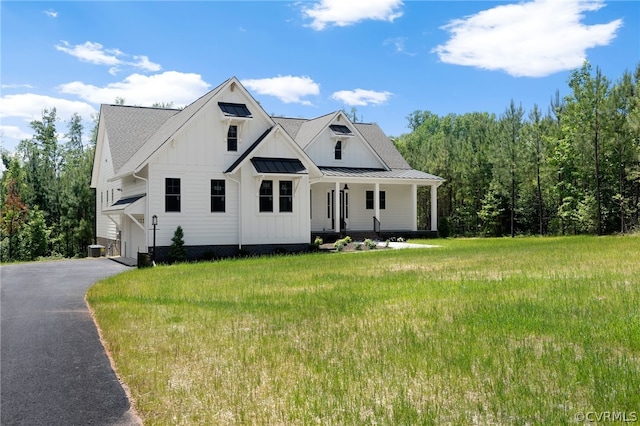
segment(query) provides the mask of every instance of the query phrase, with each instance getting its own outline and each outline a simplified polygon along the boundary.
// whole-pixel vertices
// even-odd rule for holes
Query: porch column
[[[417,185],[412,183],[411,188],[412,206],[411,210],[412,214],[411,218],[412,222],[412,231],[417,231],[417,209],[418,205],[417,198]]]
[[[340,232],[341,225],[340,220],[340,182],[335,182],[334,199],[334,231],[338,233]]]
[[[431,196],[431,230],[433,231],[437,231],[437,185],[433,184],[432,183],[430,192]]]
[[[380,221],[380,205],[379,201],[380,195],[380,188],[379,183],[375,182],[374,199],[374,213],[376,218]]]

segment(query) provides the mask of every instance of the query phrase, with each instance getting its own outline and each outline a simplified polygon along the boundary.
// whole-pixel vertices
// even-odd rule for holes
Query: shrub
[[[338,240],[334,243],[334,247],[339,249],[340,252],[342,248],[348,244],[352,242],[352,241],[351,237],[347,236],[343,238]]]
[[[444,238],[448,238],[450,234],[450,228],[448,219],[445,217],[441,217],[438,224],[438,233],[439,237]]]
[[[178,262],[186,260],[186,251],[184,247],[184,233],[182,228],[179,225],[176,230],[172,239],[172,243],[169,249],[169,257],[172,262]]]
[[[372,249],[376,249],[377,245],[377,242],[370,239],[365,239],[364,243],[367,248]]]
[[[362,250],[362,243],[358,242],[354,245],[355,250],[359,250],[358,251]]]

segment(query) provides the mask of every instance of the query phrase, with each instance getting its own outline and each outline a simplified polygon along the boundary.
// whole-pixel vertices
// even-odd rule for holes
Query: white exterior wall
[[[222,173],[202,168],[195,169],[177,165],[154,165],[150,170],[150,192],[153,196],[148,199],[150,216],[158,215],[158,224],[156,234],[156,246],[169,246],[177,226],[183,227],[185,245],[219,245],[238,244],[238,185],[225,177]],[[179,178],[181,186],[181,212],[165,212],[165,178]],[[210,200],[211,179],[225,180],[225,212],[211,212]],[[149,237],[149,245],[153,244],[151,231]]]
[[[242,244],[287,244],[308,243],[310,238],[309,207],[309,180],[308,175],[275,175],[267,174],[259,176],[251,162],[247,161],[240,170],[242,186]],[[257,157],[284,158],[298,158],[299,154],[283,139],[284,135],[275,135],[270,137],[251,155]],[[259,188],[261,176],[265,180],[273,180],[273,212],[259,212]],[[293,181],[293,212],[279,212],[279,181]]]
[[[251,105],[238,89],[233,92],[227,91],[219,101],[246,103],[255,117],[246,121],[230,123],[239,126],[238,152],[227,152],[227,133],[229,122],[223,119],[217,101],[209,104],[189,121],[188,125],[179,131],[161,150],[151,162],[149,172],[149,215],[158,215],[156,238],[156,246],[169,246],[177,226],[183,227],[185,245],[240,245],[239,212],[239,185],[222,173],[237,160],[272,124],[261,115],[259,110]],[[181,178],[181,212],[165,212],[165,178]],[[210,212],[210,183],[212,179],[225,180],[225,212]],[[153,244],[153,234],[149,231],[149,246]]]
[[[381,230],[413,230],[410,210],[412,203],[411,193],[412,185],[386,184],[380,184],[380,191],[385,191],[386,203],[385,209],[380,209]],[[348,183],[349,190],[348,207],[347,230],[373,231],[373,217],[375,213],[375,209],[366,209],[366,191],[375,191],[375,184],[366,184]],[[312,200],[312,210],[311,229],[315,232],[332,230],[331,218],[328,214],[327,194],[336,189],[334,183],[319,183],[311,186]],[[342,182],[340,188],[345,187]]]
[[[317,165],[331,167],[379,168],[384,167],[383,165],[374,154],[358,136],[348,138],[336,139],[334,133],[327,127],[316,140],[305,149],[306,153]],[[335,160],[335,145],[337,140],[342,140],[342,160]]]
[[[308,243],[310,238],[309,213],[308,176],[293,179],[287,175],[265,176],[264,180],[272,180],[274,189],[273,194],[273,212],[259,212],[259,189],[260,179],[252,175],[249,169],[254,167],[249,164],[242,169],[242,184],[243,188],[242,201],[242,220],[243,224],[242,237],[242,244],[248,245],[257,244],[289,244]],[[279,212],[279,184],[280,180],[292,180],[294,189],[293,200],[293,212]]]
[[[119,193],[121,194],[116,200],[116,201],[121,198],[125,198],[139,195],[146,194],[147,190],[146,183],[143,179],[136,178],[132,176],[122,179],[122,191]]]
[[[113,198],[119,199],[121,193],[116,189],[121,187],[121,181],[107,182],[114,175],[113,164],[109,147],[108,137],[105,133],[102,154],[100,160],[100,172],[96,189],[96,233],[97,237],[115,240],[117,236],[116,224],[105,215],[102,214],[102,210],[107,208],[115,202]]]

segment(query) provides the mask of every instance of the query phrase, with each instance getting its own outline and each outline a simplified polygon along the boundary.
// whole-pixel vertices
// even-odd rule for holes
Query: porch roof
[[[396,179],[421,180],[441,181],[444,182],[443,178],[420,171],[412,169],[396,169],[390,170],[366,168],[329,167],[319,167],[323,174],[328,177],[368,178],[387,179],[391,178]]]

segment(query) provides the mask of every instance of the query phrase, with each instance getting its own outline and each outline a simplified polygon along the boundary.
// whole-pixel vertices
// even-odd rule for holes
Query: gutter
[[[132,174],[134,178],[144,180],[146,187],[146,191],[147,197],[145,211],[145,216],[144,220],[145,226],[142,227],[145,234],[145,241],[147,245],[147,254],[149,251],[149,239],[148,230],[146,227],[147,220],[150,216],[149,215],[150,194],[149,189],[149,183],[148,179],[136,175],[135,170]],[[134,222],[138,223],[137,221]]]

